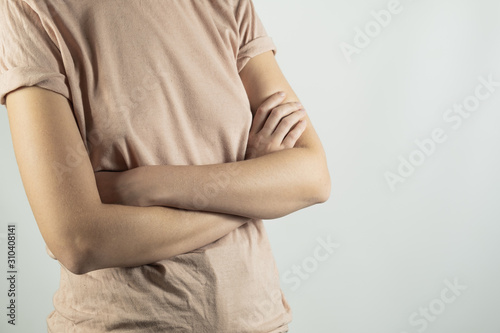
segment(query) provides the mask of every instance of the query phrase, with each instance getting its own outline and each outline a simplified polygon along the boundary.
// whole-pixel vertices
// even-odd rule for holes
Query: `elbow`
[[[70,272],[76,275],[81,275],[89,272],[90,271],[89,267],[87,263],[86,256],[81,252],[73,248],[68,248],[68,249],[60,251],[55,255],[60,264],[66,268]]]
[[[307,149],[307,154],[302,160],[300,167],[301,172],[306,177],[301,177],[303,180],[303,190],[301,191],[303,199],[310,205],[318,204],[326,202],[329,198],[331,193],[331,179],[324,151],[315,149]]]
[[[317,186],[316,195],[317,193],[316,199],[317,203],[323,203],[327,201],[330,197],[331,191],[331,180],[329,175],[327,171],[326,176],[323,181],[322,179],[320,182]]]
[[[87,273],[91,270],[88,270],[84,264],[84,262],[80,257],[76,257],[71,259],[67,259],[64,263],[60,262],[67,270],[76,275],[82,275]]]
[[[71,265],[68,268],[69,271],[76,275],[82,275],[94,270],[90,265],[91,261],[89,260],[90,256],[87,251],[79,250],[80,251],[75,251],[69,263]]]
[[[72,247],[71,255],[68,262],[69,265],[68,270],[76,275],[80,275],[85,274],[96,269],[92,266],[93,262],[91,259],[92,257],[90,249],[93,247],[88,243],[82,235],[83,234],[79,234],[74,236],[74,241]]]
[[[294,197],[289,197],[289,200],[285,200],[286,204],[285,206],[273,205],[269,206],[263,205],[263,209],[258,213],[261,213],[253,218],[257,218],[269,220],[281,218],[293,212],[316,204],[320,204],[325,202],[329,199],[331,190],[331,179],[326,167],[326,171],[322,173],[321,172],[315,173],[313,178],[303,178],[308,180],[297,187],[297,191],[290,191],[290,193],[296,193]],[[283,202],[280,197],[279,201]]]
[[[58,237],[57,241],[52,243],[53,253],[56,258],[67,270],[76,275],[81,275],[89,272],[93,270],[90,265],[90,256],[87,244],[83,235],[80,231],[74,230],[64,237]],[[60,240],[64,238],[64,242]]]
[[[312,186],[310,190],[312,194],[310,198],[312,200],[312,204],[318,204],[326,202],[330,198],[331,190],[331,179],[329,171],[326,163],[320,163],[321,167],[316,170],[316,172],[312,173],[314,176],[310,183]]]

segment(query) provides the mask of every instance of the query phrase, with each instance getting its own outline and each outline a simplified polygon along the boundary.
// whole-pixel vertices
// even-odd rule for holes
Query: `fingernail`
[[[284,95],[285,97],[285,93],[283,92],[279,92],[279,94],[278,92],[279,96],[283,97]]]
[[[296,102],[296,106],[298,107],[302,107],[302,104],[298,102]]]

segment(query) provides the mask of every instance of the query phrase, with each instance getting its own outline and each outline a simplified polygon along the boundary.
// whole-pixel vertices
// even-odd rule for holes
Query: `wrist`
[[[136,171],[133,176],[134,179],[136,195],[142,206],[166,206],[175,207],[169,205],[171,199],[168,195],[173,191],[168,190],[171,186],[166,182],[169,178],[169,165],[164,165],[158,166],[152,165],[150,166],[142,166],[132,170]]]
[[[148,176],[147,167],[138,167],[133,169],[127,170],[124,179],[125,184],[128,189],[129,199],[134,205],[143,207],[150,206],[154,205],[153,201],[153,197],[152,193],[154,189],[151,186],[150,181]]]

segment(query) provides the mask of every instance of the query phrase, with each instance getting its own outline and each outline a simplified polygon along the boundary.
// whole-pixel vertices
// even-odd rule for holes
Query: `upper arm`
[[[85,221],[86,216],[93,206],[101,203],[95,182],[94,173],[70,106],[68,99],[55,92],[34,86],[15,90],[7,95],[6,104],[14,149],[17,162],[24,187],[38,227],[47,245],[61,263],[73,266],[75,258],[83,248],[78,229],[80,221]]]
[[[287,94],[283,103],[292,102],[300,102],[297,96],[285,78],[276,61],[272,50],[252,57],[240,73],[240,76],[248,96],[253,114],[263,102],[273,94],[279,91],[283,91]],[[300,148],[308,152],[307,157],[303,154],[299,155],[314,163],[316,179],[318,179],[318,188],[321,188],[322,198],[328,198],[330,194],[330,189],[331,183],[325,153],[319,138],[313,127],[309,118],[306,113],[307,126],[293,148]]]
[[[276,60],[272,51],[267,51],[250,59],[240,72],[240,76],[247,93],[250,103],[252,111],[254,114],[258,107],[268,98],[273,94],[279,91],[283,91],[287,94],[283,103],[292,102],[300,102],[297,96],[284,76]],[[295,147],[304,148],[308,148],[314,150],[317,154],[324,155],[324,151],[318,136],[315,131],[308,116],[306,115],[307,127],[296,143]]]

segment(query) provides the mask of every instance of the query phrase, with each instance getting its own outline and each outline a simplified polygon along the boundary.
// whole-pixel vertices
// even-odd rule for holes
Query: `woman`
[[[251,0],[212,1],[177,0],[159,1],[1,0],[0,104],[6,104],[16,157],[26,193],[49,255],[61,263],[60,287],[53,298],[55,310],[47,318],[48,332],[286,332],[293,316],[279,285],[279,277],[262,220],[276,218],[328,199],[331,185],[323,148],[307,116],[273,58],[276,49],[255,12]]]

